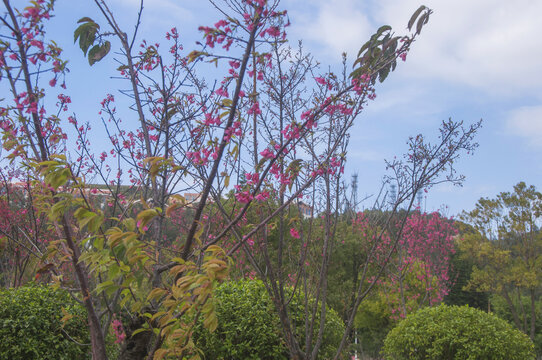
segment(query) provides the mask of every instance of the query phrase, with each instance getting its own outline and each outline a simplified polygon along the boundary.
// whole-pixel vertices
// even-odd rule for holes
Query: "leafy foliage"
[[[121,92],[130,99],[130,107],[115,102],[114,94],[104,95],[99,115],[82,123],[77,114],[67,115],[71,100],[64,80],[68,70],[60,48],[46,36],[46,22],[52,15],[54,0],[29,1],[24,10],[4,1],[6,12],[0,32],[0,75],[9,97],[0,109],[0,133],[5,154],[0,161],[0,178],[24,183],[24,198],[40,220],[24,231],[4,231],[2,243],[9,241],[8,250],[18,251],[21,246],[32,252],[33,260],[16,261],[24,267],[11,272],[14,286],[23,282],[26,264],[38,267],[40,278],[78,291],[87,312],[93,360],[107,360],[105,335],[118,309],[130,314],[121,358],[200,358],[191,335],[199,320],[210,333],[218,328],[213,292],[216,286],[228,277],[231,257],[243,252],[234,265],[245,274],[262,277],[280,321],[281,342],[291,358],[332,357],[331,341],[324,340],[324,318],[318,305],[328,303],[328,270],[334,247],[337,218],[341,210],[342,180],[351,126],[369,101],[375,98],[374,82],[384,80],[395,67],[397,58],[404,59],[432,11],[422,6],[409,21],[410,34],[397,38],[388,26],[381,27],[359,53],[349,77],[345,58],[341,74],[322,73],[313,57],[290,47],[286,41],[287,13],[278,9],[278,1],[254,0],[228,0],[214,6],[225,16],[213,25],[199,27],[203,40],[194,51],[184,50],[176,27],[166,32],[166,47],[143,40],[139,30],[144,6],[142,1],[134,30],[126,33],[105,0],[95,1],[97,21],[85,16],[79,21],[73,37],[92,66],[114,48],[115,76],[124,80]],[[452,167],[462,150],[470,153],[476,146],[472,140],[480,123],[464,128],[460,122],[444,122],[437,144],[427,143],[423,135],[410,138],[405,158],[387,163],[399,191],[393,214],[401,203],[414,200],[416,192],[443,181],[462,182]],[[375,282],[367,282],[369,273],[354,269],[345,319],[347,324],[334,358],[338,359],[349,340],[355,313]],[[321,220],[304,222],[286,212],[305,198],[312,213],[323,213]],[[93,144],[96,135],[89,130],[98,117],[103,121],[109,145]],[[35,225],[55,234],[55,241],[35,242]],[[199,76],[204,61],[217,66],[216,79]],[[288,294],[291,283],[303,294],[315,294],[313,302]],[[357,268],[371,265],[378,251],[373,245],[362,264],[354,263]],[[183,189],[196,196],[190,202],[179,195]],[[392,253],[381,258],[383,266],[392,257]],[[305,306],[305,313],[293,306],[298,303]],[[396,249],[399,236],[388,247]],[[61,90],[52,90],[59,80]]]
[[[1,360],[53,359],[90,359],[89,344],[89,336],[85,309],[74,301],[67,293],[43,286],[31,286],[1,291],[0,296],[0,355]]]
[[[514,325],[514,319],[508,303],[503,297],[497,294],[492,294],[488,299],[491,310],[496,315]],[[518,298],[516,295],[512,300],[514,307],[519,308],[524,307],[522,308],[529,309],[531,301],[530,296],[523,295]],[[538,329],[542,328],[542,302],[538,297],[535,302],[535,310],[536,328]],[[538,357],[539,357],[542,352],[542,334],[538,331],[532,340],[535,346],[535,351]],[[528,311],[524,314],[526,323],[529,323],[531,319],[531,315]]]
[[[235,282],[227,282],[220,285],[215,292],[216,309],[218,321],[218,326],[215,331],[211,333],[200,326],[194,337],[197,345],[204,353],[206,359],[289,359],[288,351],[281,339],[280,321],[264,285],[261,281],[246,280]],[[326,314],[325,329],[322,347],[319,355],[319,359],[328,359],[333,356],[339,343],[345,327],[336,312],[328,308]],[[289,312],[297,330],[298,341],[303,344],[305,315],[303,297],[295,295],[289,305]],[[288,291],[291,296],[291,288]]]
[[[94,45],[95,41],[99,40],[100,36],[99,32],[100,26],[91,19],[87,17],[84,17],[77,22],[81,24],[74,32],[74,42],[79,41],[79,45],[84,54],[86,55],[88,50],[88,61],[91,66],[96,62],[98,62],[108,54],[111,48],[111,43],[108,41],[104,41],[98,44]]]
[[[467,306],[460,307],[441,305],[434,308],[425,308],[409,316],[398,324],[386,337],[383,351],[387,359],[401,360],[430,359],[440,360],[453,359],[457,360],[466,359],[519,360],[534,359],[533,344],[526,335],[515,329],[505,321],[495,316]]]
[[[465,289],[470,279],[474,262],[468,258],[468,254],[464,254],[456,243],[456,252],[452,255],[451,260],[452,265],[451,278],[453,281],[449,294],[445,298],[444,302],[448,305],[455,305],[459,306],[466,305],[483,310],[487,309],[489,300],[489,293],[481,292]],[[456,225],[459,230],[459,237],[466,232],[462,229],[467,226],[463,223],[456,221]]]
[[[356,331],[361,348],[363,354],[377,359],[383,345],[384,340],[387,334],[397,323],[392,320],[392,316],[389,305],[387,304],[385,296],[378,292],[374,292],[371,297],[364,301],[363,307],[362,305],[356,314],[355,321],[355,325]]]
[[[390,25],[382,25],[360,49],[358,53],[357,58],[354,62],[353,67],[359,66],[349,75],[355,79],[366,74],[371,72],[376,75],[370,81],[374,84],[377,78],[379,82],[383,82],[392,71],[394,71],[397,65],[397,57],[399,57],[404,61],[409,48],[401,45],[408,39],[405,37],[395,36]],[[411,31],[415,21],[416,25],[415,34],[419,35],[423,27],[429,20],[432,11],[425,6],[420,6],[411,17],[408,24],[409,31]]]
[[[542,194],[533,187],[521,182],[514,186],[514,192],[501,192],[495,199],[481,198],[473,211],[463,214],[463,217],[476,231],[464,235],[459,245],[466,258],[474,264],[469,281],[465,288],[471,290],[499,295],[505,300],[517,328],[530,335],[531,340],[535,340],[537,325],[536,301],[542,285],[542,237],[539,227],[542,216]],[[530,299],[527,304],[514,299],[524,296]]]

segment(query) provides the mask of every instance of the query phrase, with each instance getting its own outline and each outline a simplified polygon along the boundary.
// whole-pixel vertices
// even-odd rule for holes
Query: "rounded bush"
[[[282,339],[280,320],[265,287],[261,281],[244,280],[236,282],[232,281],[221,284],[216,290],[214,296],[218,321],[218,327],[213,333],[209,333],[200,326],[194,335],[196,345],[203,353],[205,359],[254,359],[285,360],[290,358]],[[325,330],[321,348],[319,354],[319,359],[331,359],[340,342],[344,329],[344,324],[336,312],[329,308],[326,313]],[[297,331],[298,340],[303,344],[305,320],[304,303],[301,297],[294,297],[289,305],[289,310]]]
[[[533,342],[524,334],[513,328],[510,324],[494,315],[466,306],[451,306],[442,305],[432,308],[425,308],[409,316],[392,329],[385,339],[383,353],[387,360],[414,360],[418,359],[433,360],[524,360],[535,359]]]
[[[31,286],[0,291],[0,360],[18,360],[41,359],[57,360],[90,359],[90,341],[86,321],[86,314],[85,309],[71,298],[66,292],[54,290],[50,287],[40,286]],[[68,313],[72,317],[64,323],[64,327],[61,319]]]

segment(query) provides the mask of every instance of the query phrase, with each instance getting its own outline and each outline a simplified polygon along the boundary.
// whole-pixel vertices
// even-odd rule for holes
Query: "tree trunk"
[[[530,337],[533,342],[535,338],[535,322],[536,318],[535,295],[535,290],[531,288],[530,292],[531,298],[531,310],[530,329]]]
[[[503,289],[503,290],[502,294],[506,301],[509,306],[511,312],[513,316],[514,322],[516,324],[517,328],[521,330],[522,326],[521,322],[518,315],[513,303],[509,296],[507,291]]]

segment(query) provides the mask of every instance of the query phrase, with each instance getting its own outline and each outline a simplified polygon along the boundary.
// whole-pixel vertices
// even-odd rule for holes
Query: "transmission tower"
[[[352,190],[351,197],[351,208],[354,213],[356,212],[358,203],[357,199],[358,189],[358,174],[356,173],[352,175]]]
[[[390,201],[389,199],[390,204],[395,205],[395,204],[397,200],[396,186],[395,184],[391,184],[390,187]]]
[[[351,187],[351,192],[349,197],[345,192],[345,214],[346,214],[348,218],[354,218],[357,211],[357,203],[358,181],[358,177],[357,173],[352,175],[352,179],[350,187]]]
[[[422,210],[423,196],[423,193],[420,191],[418,191],[417,196],[417,207],[421,213]]]

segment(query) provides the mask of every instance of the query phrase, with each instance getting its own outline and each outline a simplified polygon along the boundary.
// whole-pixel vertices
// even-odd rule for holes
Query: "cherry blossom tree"
[[[450,278],[451,258],[454,252],[454,237],[457,233],[452,222],[436,213],[428,214],[422,214],[416,210],[408,217],[397,245],[397,252],[393,259],[388,264],[385,277],[379,280],[379,284],[382,288],[387,301],[390,306],[390,311],[395,319],[403,318],[408,314],[416,311],[423,306],[439,305],[448,293],[452,283]]]
[[[530,336],[531,340],[535,341],[537,313],[536,308],[541,281],[540,267],[542,243],[539,230],[542,207],[542,194],[533,186],[520,182],[514,186],[512,192],[501,192],[493,199],[481,198],[472,211],[463,213],[462,218],[474,227],[475,231],[465,234],[461,240],[460,247],[466,258],[471,259],[474,264],[467,288],[477,291],[486,291],[503,297],[516,327]],[[522,297],[525,297],[527,305],[523,304]]]
[[[52,15],[54,1],[36,0],[21,9],[4,0],[4,14],[1,18],[0,59],[2,85],[11,96],[1,104],[0,121],[6,175],[11,162],[22,171],[8,178],[26,182],[29,205],[56,240],[44,244],[39,273],[63,287],[76,290],[87,311],[93,359],[106,359],[104,336],[112,324],[120,332],[115,313],[122,311],[129,315],[121,358],[200,358],[191,335],[199,320],[211,331],[216,327],[212,288],[228,277],[232,260],[241,251],[252,275],[263,279],[279,315],[286,345],[293,359],[316,359],[321,345],[326,314],[327,280],[342,195],[341,178],[346,160],[349,128],[375,94],[374,83],[383,81],[406,54],[432,12],[422,5],[407,24],[411,34],[397,37],[388,25],[380,28],[361,48],[350,72],[346,57],[340,74],[322,71],[302,47],[291,48],[286,41],[289,19],[277,1],[235,0],[213,5],[224,15],[213,25],[199,27],[204,41],[194,51],[185,51],[176,27],[165,34],[166,46],[144,40],[139,35],[143,1],[132,33],[122,28],[105,0],[95,0],[96,14],[79,20],[73,36],[92,66],[117,48],[115,73],[129,90],[122,92],[132,103],[127,109],[118,108],[117,94],[104,94],[100,114],[110,141],[110,150],[95,152],[90,125],[67,113],[72,99],[66,93],[70,82],[61,49],[46,36],[47,21]],[[461,152],[474,150],[473,137],[480,123],[464,128],[460,122],[444,122],[439,140],[433,146],[420,135],[410,140],[406,158],[388,163],[398,187],[398,201],[372,242],[353,293],[346,331],[337,350],[337,359],[345,348],[356,311],[374,285],[365,278],[387,229],[395,223],[398,229],[373,278],[385,276],[386,265],[398,247],[407,217],[398,218],[398,206],[406,201],[410,210],[417,192],[441,181],[460,182],[452,166]],[[306,303],[307,318],[304,339],[298,338],[285,304],[289,301],[285,285],[316,300]],[[215,64],[222,75],[215,83],[207,83],[200,72],[208,63]],[[302,221],[301,202],[322,218]],[[183,193],[196,193],[198,197],[188,202]],[[62,92],[50,100],[58,85]],[[297,266],[287,268],[293,258]]]

